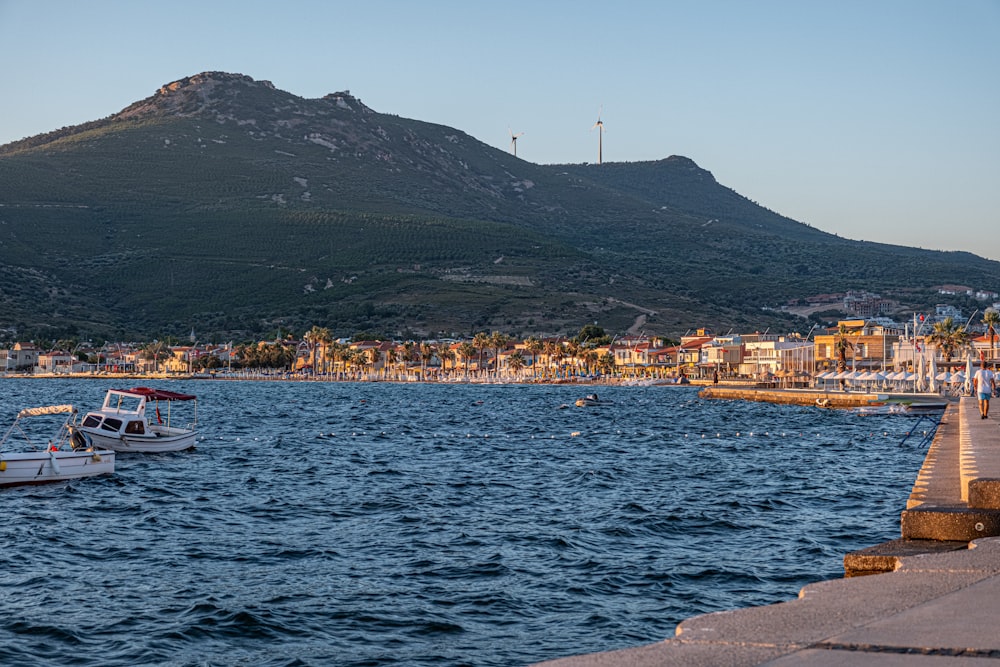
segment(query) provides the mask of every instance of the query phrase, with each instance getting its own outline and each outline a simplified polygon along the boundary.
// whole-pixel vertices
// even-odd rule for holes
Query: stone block
[[[968,485],[968,504],[971,508],[988,509],[996,509],[1000,510],[1000,479],[992,478],[978,478],[970,481]]]
[[[1000,536],[1000,510],[972,508],[962,506],[948,507],[937,507],[922,505],[918,507],[903,511],[901,515],[901,531],[903,539],[920,540],[959,541],[967,542],[984,537]]]

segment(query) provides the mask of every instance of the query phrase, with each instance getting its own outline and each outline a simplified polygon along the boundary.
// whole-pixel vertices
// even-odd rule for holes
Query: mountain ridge
[[[174,81],[109,117],[0,146],[0,297],[22,330],[96,330],[152,334],[197,329],[221,336],[322,324],[341,331],[378,330],[390,334],[467,332],[476,328],[526,333],[562,333],[598,319],[611,331],[626,327],[637,314],[621,303],[636,303],[658,314],[647,320],[647,331],[675,335],[696,325],[797,327],[805,322],[773,310],[785,302],[834,289],[891,290],[901,302],[923,303],[932,284],[959,282],[995,287],[998,264],[966,253],[945,253],[843,239],[767,210],[722,184],[688,157],[672,156],[652,162],[537,165],[491,147],[452,127],[376,112],[346,91],[305,99],[241,74],[205,72]],[[920,273],[897,266],[904,260],[920,262]],[[41,290],[49,296],[32,300],[23,296]],[[44,242],[55,235],[65,241],[55,246]],[[127,291],[115,283],[127,276]]]

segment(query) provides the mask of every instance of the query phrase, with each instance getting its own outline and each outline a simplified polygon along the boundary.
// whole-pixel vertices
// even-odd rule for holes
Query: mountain
[[[723,185],[687,157],[673,156],[659,161],[594,165],[536,165],[486,145],[460,130],[374,111],[346,91],[307,100],[241,74],[206,72],[176,81],[109,117],[0,146],[0,327],[55,338],[82,334],[126,338],[184,335],[191,330],[221,339],[321,325],[340,335],[367,331],[399,336],[463,334],[496,329],[519,335],[569,333],[594,320],[609,331],[623,331],[644,315],[644,331],[675,336],[693,326],[795,329],[805,322],[773,308],[814,294],[859,289],[876,290],[908,304],[933,300],[932,285],[957,282],[996,290],[999,265],[969,253],[939,252],[842,239],[767,210]]]

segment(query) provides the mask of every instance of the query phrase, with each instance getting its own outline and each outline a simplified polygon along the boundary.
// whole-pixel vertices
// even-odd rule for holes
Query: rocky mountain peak
[[[376,113],[365,105],[356,97],[350,94],[349,90],[336,92],[325,95],[322,99],[326,101],[331,102],[341,108],[364,113]]]
[[[191,116],[196,115],[207,115],[226,118],[238,118],[249,110],[265,116],[289,113],[310,114],[318,106],[334,105],[340,109],[361,113],[370,114],[375,113],[348,91],[331,93],[318,100],[302,98],[276,88],[271,81],[257,80],[242,74],[213,71],[207,71],[180,79],[163,85],[152,96],[131,105],[113,117],[123,119],[148,116],[169,115]]]

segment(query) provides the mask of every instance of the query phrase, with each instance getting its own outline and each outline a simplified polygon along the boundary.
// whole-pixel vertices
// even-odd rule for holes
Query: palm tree
[[[386,360],[383,369],[383,375],[384,377],[388,376],[389,369],[394,367],[398,358],[397,352],[395,347],[391,347],[386,350]]]
[[[950,362],[956,350],[966,346],[969,339],[969,334],[964,327],[956,324],[952,317],[947,317],[943,321],[935,323],[932,332],[925,338],[929,343],[933,343],[943,353],[945,363]]]
[[[407,365],[416,359],[416,343],[411,340],[403,343],[403,348],[401,358],[404,372],[407,370]]]
[[[579,358],[582,349],[580,343],[574,339],[570,339],[565,346],[566,355],[570,358],[575,370],[578,371],[580,359]]]
[[[380,349],[377,347],[372,347],[367,350],[367,363],[371,368],[371,375],[375,376],[375,369],[381,357]]]
[[[328,328],[323,327],[318,330],[317,340],[320,346],[322,353],[322,362],[324,375],[329,372],[328,346],[334,341]]]
[[[319,343],[320,333],[320,328],[315,325],[303,335],[303,340],[309,344],[311,358],[312,374],[315,376],[317,372],[317,348]]]
[[[448,374],[450,375],[454,373],[454,364],[456,357],[455,351],[447,346],[445,346],[438,350],[438,355],[441,361],[443,371],[448,366],[452,367]]]
[[[153,371],[156,372],[159,370],[158,363],[159,356],[167,351],[168,347],[164,341],[157,340],[149,344],[143,349],[142,356],[145,359],[153,360]]]
[[[468,376],[468,370],[469,362],[476,352],[475,346],[470,341],[464,341],[459,346],[458,353],[464,361],[465,375],[466,379]]]
[[[515,375],[519,374],[525,364],[525,359],[520,351],[517,351],[511,355],[508,361],[509,366]]]
[[[991,351],[990,358],[995,360],[995,342],[998,330],[998,325],[1000,325],[1000,312],[994,308],[987,308],[984,313],[982,321],[987,327],[987,334],[989,338]]]
[[[420,353],[419,353],[421,364],[421,378],[426,378],[426,372],[427,366],[433,358],[436,350],[433,345],[425,341],[420,344]]]
[[[499,371],[500,357],[502,352],[506,347],[510,339],[510,337],[498,331],[494,331],[490,337],[490,345],[495,349],[495,375],[499,377]]]
[[[532,376],[537,378],[537,365],[536,363],[538,354],[542,351],[543,345],[542,341],[536,337],[532,336],[524,340],[525,347],[531,355]]]
[[[473,337],[472,344],[478,351],[479,355],[478,364],[478,368],[479,372],[482,372],[483,366],[483,353],[490,345],[490,336],[484,332],[479,332]]]
[[[615,359],[613,354],[607,353],[609,354],[602,355],[598,360],[597,365],[602,374],[611,375],[615,369]]]
[[[554,361],[556,366],[556,373],[561,372],[562,360],[565,354],[565,351],[561,343],[555,340],[550,340],[545,342],[545,353],[546,353],[549,367]]]

